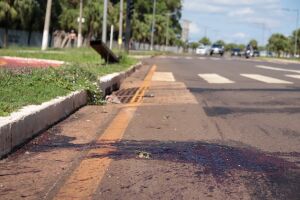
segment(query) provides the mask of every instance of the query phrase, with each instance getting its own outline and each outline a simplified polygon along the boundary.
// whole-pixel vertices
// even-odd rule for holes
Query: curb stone
[[[53,125],[54,124],[65,118],[81,107],[87,104],[88,100],[87,92],[84,90],[76,91],[66,96],[56,98],[47,102],[45,102],[40,105],[30,105],[24,107],[18,111],[11,113],[11,115],[6,117],[0,117],[0,159],[11,152],[19,146]],[[119,88],[124,79],[129,76],[142,66],[142,63],[138,63],[127,70],[123,72],[110,74],[99,78],[98,83],[104,95],[107,95]]]

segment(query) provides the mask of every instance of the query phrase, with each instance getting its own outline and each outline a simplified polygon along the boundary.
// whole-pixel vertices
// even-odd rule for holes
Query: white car
[[[207,47],[203,46],[201,46],[196,49],[196,54],[199,55],[208,55],[209,51]]]

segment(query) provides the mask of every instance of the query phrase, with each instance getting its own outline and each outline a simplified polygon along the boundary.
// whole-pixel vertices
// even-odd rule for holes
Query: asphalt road
[[[202,57],[166,57],[162,56],[143,61],[148,65],[128,79],[116,95],[125,104],[81,109],[68,119],[49,130],[49,139],[39,139],[0,163],[0,195],[6,199],[76,199],[300,199],[300,64],[295,64],[264,62],[236,58]],[[24,165],[31,170],[24,175]],[[37,180],[35,184],[28,186],[32,179]],[[19,170],[21,173],[11,173]]]

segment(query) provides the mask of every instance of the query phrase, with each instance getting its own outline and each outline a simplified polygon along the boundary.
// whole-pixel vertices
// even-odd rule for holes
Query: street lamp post
[[[298,30],[299,15],[299,9],[295,9],[283,8],[284,11],[292,12],[296,12],[296,23],[295,38],[295,43],[294,52],[294,56],[298,55],[297,54],[297,45],[298,35],[297,28]]]
[[[107,6],[108,2],[109,1],[105,0],[104,1],[103,17],[102,32],[102,41],[105,45],[106,44],[107,32]]]
[[[49,0],[47,1],[46,14],[44,26],[43,35],[42,44],[42,48],[41,48],[43,51],[47,49],[48,45],[49,32],[50,22],[51,12],[52,0]]]
[[[172,12],[174,13],[169,13],[165,14],[167,15],[167,20],[166,35],[166,48],[169,44],[169,22],[170,18],[169,20],[170,16],[177,14],[175,13],[177,12]]]
[[[154,0],[153,7],[153,16],[152,21],[151,36],[151,44],[150,48],[151,52],[153,50],[154,36],[155,22],[156,7],[156,0]]]
[[[80,0],[80,7],[79,18],[78,33],[78,37],[77,46],[78,48],[82,46],[82,20],[83,4],[83,0]]]
[[[123,30],[123,0],[120,0],[120,9],[119,24],[119,33],[118,40],[119,50],[121,50],[122,44],[122,38],[123,32],[122,34]]]

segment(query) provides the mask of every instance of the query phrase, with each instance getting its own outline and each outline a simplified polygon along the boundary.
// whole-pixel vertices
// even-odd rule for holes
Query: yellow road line
[[[131,101],[128,106],[124,107],[118,114],[110,124],[101,137],[97,140],[96,145],[100,145],[100,147],[93,149],[89,151],[86,158],[82,161],[78,167],[59,190],[54,199],[62,199],[66,200],[71,199],[80,199],[85,200],[92,199],[93,195],[95,192],[112,160],[109,155],[117,150],[113,145],[116,142],[122,139],[123,135],[137,108],[142,102],[145,91],[149,88],[153,74],[156,69],[156,66],[153,66],[145,78],[139,89],[136,93]]]

